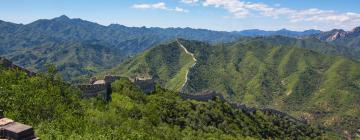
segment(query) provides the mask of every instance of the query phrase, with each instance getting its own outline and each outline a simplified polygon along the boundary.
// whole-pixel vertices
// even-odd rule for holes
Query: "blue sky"
[[[229,31],[249,29],[253,29],[276,30],[284,28],[295,30],[317,29],[324,30],[329,30],[335,28],[340,28],[348,30],[360,25],[360,0],[263,0],[0,0],[0,20],[26,24],[34,21],[38,19],[50,19],[64,14],[72,18],[79,18],[105,25],[116,23],[128,26],[165,27],[187,27]]]

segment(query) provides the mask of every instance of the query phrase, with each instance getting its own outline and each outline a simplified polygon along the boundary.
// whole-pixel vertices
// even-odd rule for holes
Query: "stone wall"
[[[21,67],[14,64],[9,60],[2,57],[0,57],[0,68],[2,65],[2,67],[10,69],[18,70],[22,71],[26,73],[30,76],[35,76],[36,74],[37,73],[33,72]]]
[[[266,114],[271,115],[276,115],[280,117],[285,117],[289,119],[297,122],[304,123],[306,124],[307,123],[306,121],[302,121],[294,117],[293,117],[290,115],[284,112],[279,111],[274,109],[267,108],[264,108],[260,110]]]
[[[132,80],[132,79],[129,80],[133,82],[133,84],[134,84],[144,92],[146,93],[150,93],[154,91],[155,91],[155,83],[153,79],[140,79],[136,78]]]
[[[96,84],[94,85],[77,85],[78,88],[82,91],[83,95],[83,97],[92,97],[96,96],[100,93],[102,92],[106,92],[106,85],[104,84]]]
[[[106,101],[110,101],[111,99],[112,90],[111,87],[112,82],[113,82],[121,78],[120,76],[116,76],[108,75],[104,77],[104,84],[103,82],[99,82],[100,84],[94,84],[97,83],[96,81],[100,81],[102,80],[97,80],[96,77],[92,77],[90,80],[90,84],[77,85],[77,86],[82,92],[83,97],[94,97],[100,95],[102,95],[104,100]]]
[[[180,93],[180,96],[184,99],[188,99],[200,101],[208,101],[213,99],[217,97],[222,100],[224,101],[224,97],[219,93],[217,93],[213,91],[204,91],[204,92],[193,94],[184,93]]]
[[[251,107],[249,107],[243,104],[237,103],[228,103],[234,108],[239,109],[247,113],[255,113],[256,111],[260,111],[268,115],[275,115],[280,117],[287,118],[290,120],[301,123],[307,123],[299,120],[284,112],[283,112],[273,109],[268,108],[258,109]],[[194,94],[180,93],[180,95],[183,99],[187,99],[201,101],[207,101],[212,100],[217,97],[218,98],[223,101],[226,101],[222,95],[221,94],[214,91],[205,91],[200,93]]]

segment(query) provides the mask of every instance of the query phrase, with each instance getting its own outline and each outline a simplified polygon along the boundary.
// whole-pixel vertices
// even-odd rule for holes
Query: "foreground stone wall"
[[[40,139],[36,137],[34,131],[32,127],[24,124],[19,123],[7,118],[0,118],[0,139],[19,140],[36,140]]]

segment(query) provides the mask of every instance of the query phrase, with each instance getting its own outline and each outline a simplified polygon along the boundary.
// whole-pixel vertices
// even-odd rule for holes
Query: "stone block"
[[[1,119],[0,118],[0,122],[2,122],[2,125],[0,125],[0,138],[3,138],[13,140],[17,140],[19,139],[24,140],[28,140],[39,139],[35,137],[34,131],[32,127],[27,125],[12,121],[12,120],[5,118]]]

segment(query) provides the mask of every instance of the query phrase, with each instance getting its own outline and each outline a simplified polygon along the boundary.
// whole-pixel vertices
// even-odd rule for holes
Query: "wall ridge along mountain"
[[[183,91],[183,89],[185,86],[188,80],[188,75],[190,71],[190,69],[194,67],[196,65],[197,61],[197,59],[196,59],[194,54],[188,51],[186,47],[182,45],[178,39],[176,40],[179,45],[185,52],[185,53],[189,55],[193,58],[194,64],[190,67],[189,68],[186,73],[185,76],[185,80],[183,84],[180,89],[180,91]]]

